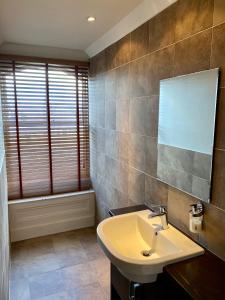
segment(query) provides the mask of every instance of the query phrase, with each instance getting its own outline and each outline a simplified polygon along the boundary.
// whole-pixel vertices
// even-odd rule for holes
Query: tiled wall
[[[5,157],[3,139],[3,130],[1,114],[1,96],[0,99],[0,300],[8,300],[9,294],[9,240],[8,217],[8,204],[7,189],[6,170]]]
[[[162,144],[158,144],[157,174],[158,178],[169,185],[175,187],[179,189],[203,200],[207,202],[209,201],[210,193],[211,168],[212,166],[212,155],[207,154],[179,148],[167,145]]]
[[[225,112],[225,0],[180,0],[173,5],[91,59],[90,100],[91,161],[91,173],[92,181],[97,197],[98,220],[106,217],[109,208],[121,207],[141,203],[159,203],[168,204],[169,216],[170,221],[188,234],[188,206],[197,200],[156,180],[157,160],[157,139],[159,80],[166,78],[216,67],[220,67],[221,71],[214,157],[212,195],[211,204],[206,206],[204,229],[203,233],[193,237],[225,260]]]

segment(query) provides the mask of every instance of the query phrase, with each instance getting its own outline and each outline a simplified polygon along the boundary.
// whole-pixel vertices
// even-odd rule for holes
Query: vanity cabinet
[[[118,269],[111,263],[111,300],[164,300],[168,299],[179,300],[188,300],[192,299],[176,282],[165,273],[160,274],[156,282],[152,283],[140,284],[130,281],[122,275]]]

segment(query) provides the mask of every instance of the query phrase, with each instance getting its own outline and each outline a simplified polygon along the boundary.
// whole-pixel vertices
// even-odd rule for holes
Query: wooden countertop
[[[207,250],[205,248],[205,254],[200,256],[166,266],[163,270],[170,276],[195,300],[221,300],[225,299],[225,262]],[[112,216],[148,209],[147,205],[139,205],[137,206],[128,207],[117,209],[113,209],[108,212]]]

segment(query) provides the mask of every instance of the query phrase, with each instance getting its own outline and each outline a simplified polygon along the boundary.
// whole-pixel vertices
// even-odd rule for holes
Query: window
[[[9,199],[15,199],[63,193],[89,189],[89,139],[88,116],[88,67],[44,63],[2,60],[0,64],[1,80],[1,87],[7,166]]]

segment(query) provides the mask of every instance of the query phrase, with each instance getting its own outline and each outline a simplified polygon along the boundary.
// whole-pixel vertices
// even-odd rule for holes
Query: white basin
[[[153,282],[157,279],[157,275],[163,271],[163,267],[169,264],[187,259],[204,253],[204,249],[191,240],[170,224],[168,229],[159,231],[157,229],[161,224],[160,217],[148,218],[149,210],[144,210],[138,212],[130,213],[112,217],[104,220],[97,226],[97,232],[98,240],[103,250],[110,260],[121,272],[125,276],[130,280],[142,283]],[[150,250],[150,256],[147,257],[142,254],[142,250]]]

